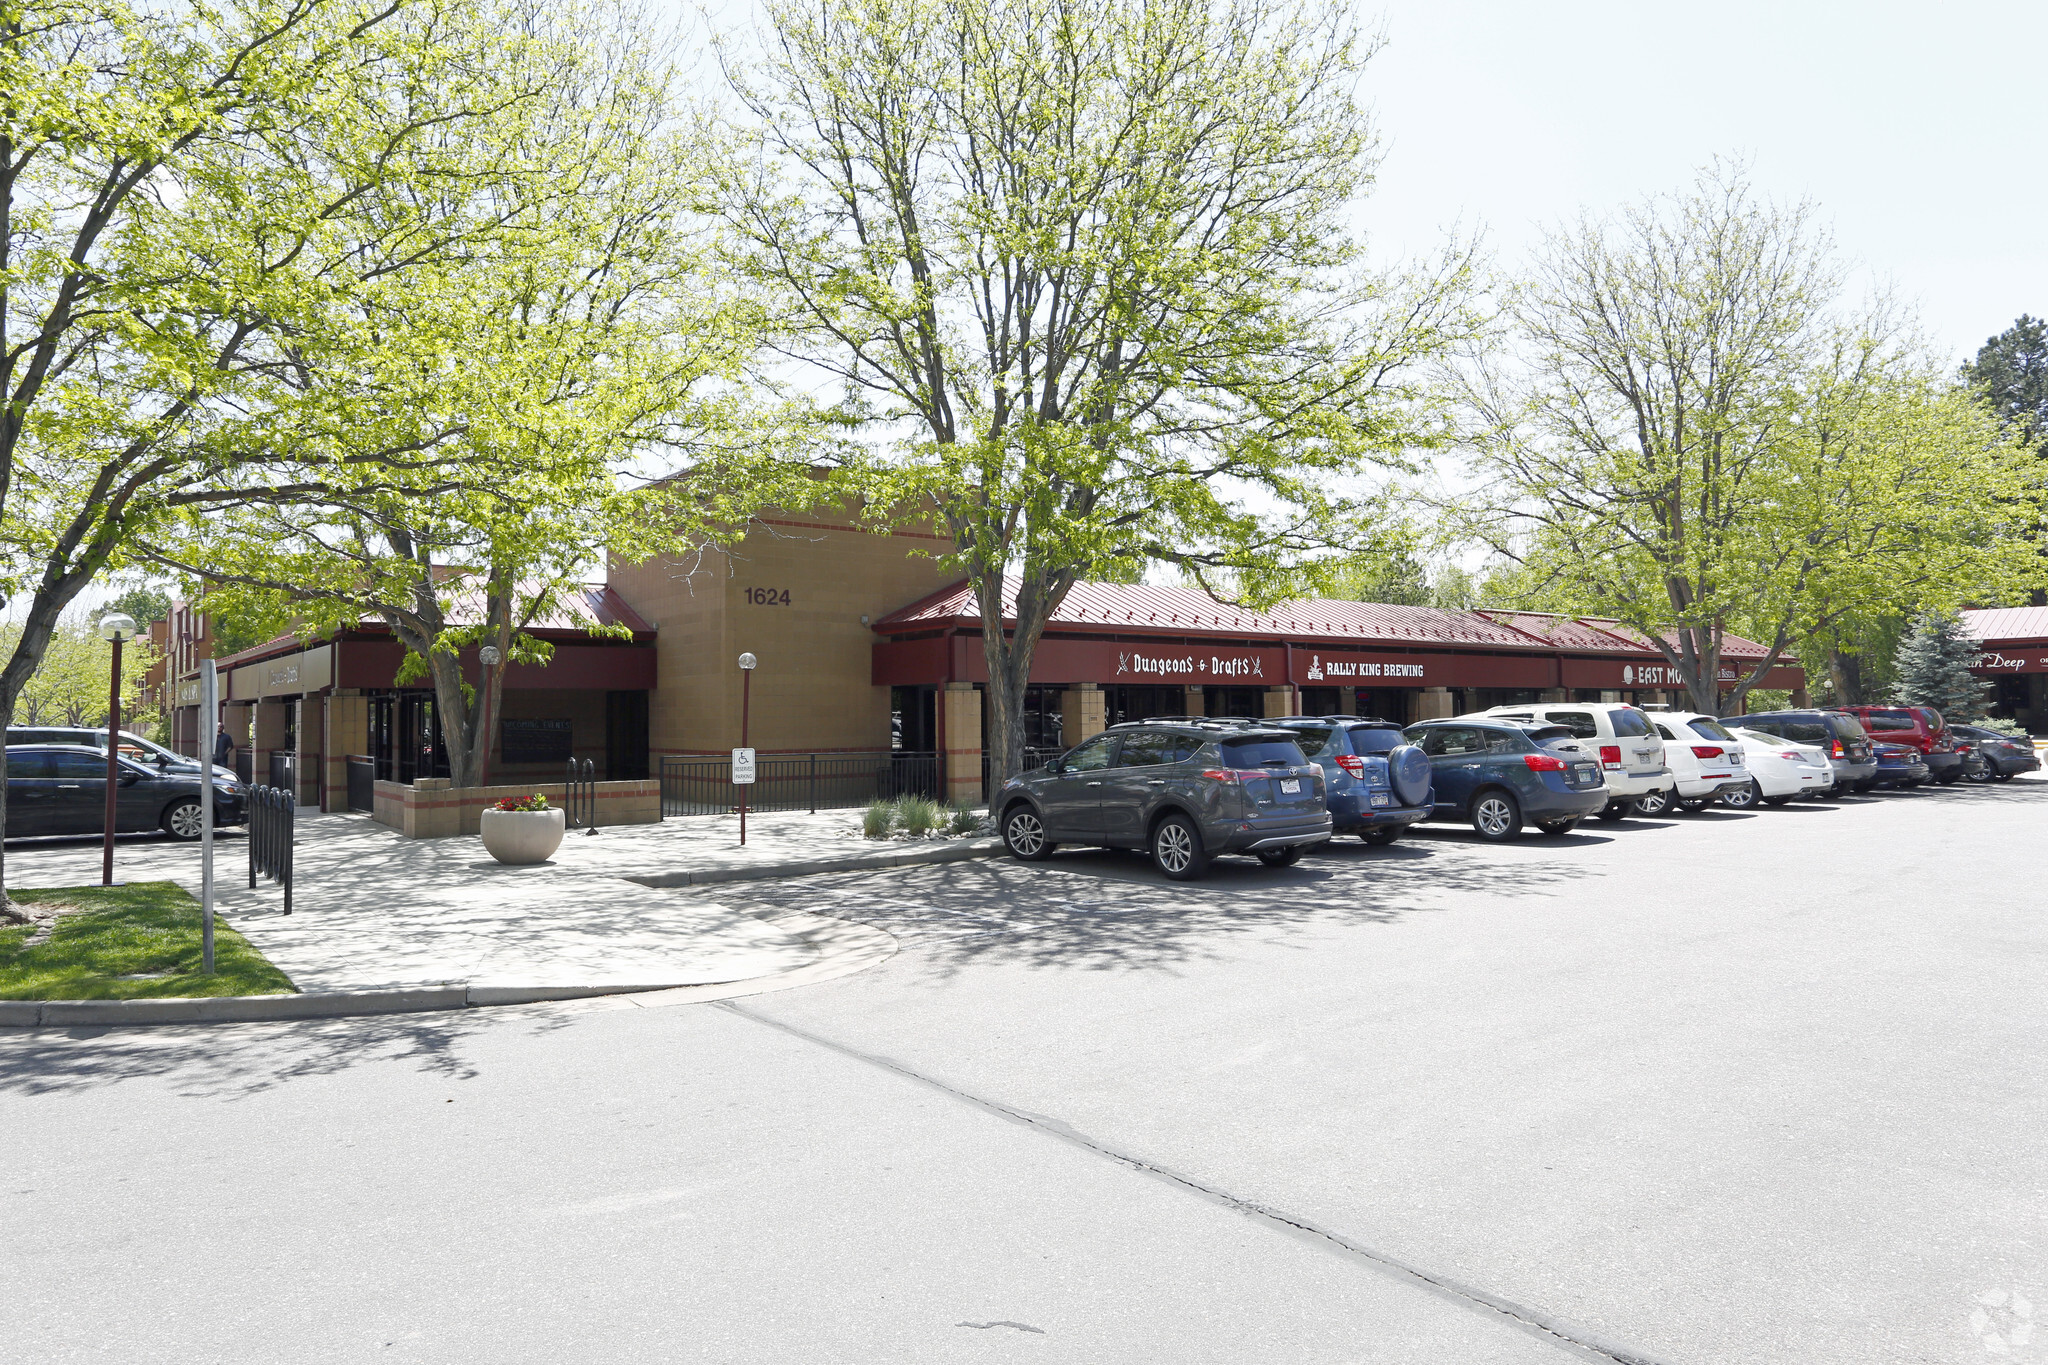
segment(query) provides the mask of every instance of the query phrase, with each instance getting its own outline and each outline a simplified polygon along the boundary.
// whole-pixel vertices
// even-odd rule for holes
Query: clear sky
[[[1370,67],[1366,92],[1377,112],[1385,161],[1363,219],[1378,246],[1395,253],[1425,250],[1453,221],[1483,225],[1496,256],[1509,266],[1537,240],[1543,225],[1683,185],[1715,153],[1749,157],[1757,185],[1776,200],[1812,199],[1845,256],[1916,304],[1931,340],[1960,360],[2022,313],[2048,314],[2048,100],[2048,4],[1744,3],[1501,3],[1496,0],[1395,0],[1377,12],[1388,44]]]

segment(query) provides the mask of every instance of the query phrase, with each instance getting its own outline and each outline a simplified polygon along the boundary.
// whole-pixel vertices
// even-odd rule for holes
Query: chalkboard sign
[[[564,763],[573,755],[572,722],[568,719],[540,719],[506,718],[501,720],[501,762],[508,764]]]

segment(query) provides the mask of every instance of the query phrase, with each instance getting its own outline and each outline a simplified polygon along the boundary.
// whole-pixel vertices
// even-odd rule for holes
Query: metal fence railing
[[[1067,751],[1064,747],[1045,747],[1025,746],[1021,771],[1029,771],[1048,763]],[[992,765],[989,755],[984,751],[981,775],[984,800],[989,792]]]
[[[595,835],[597,822],[595,764],[591,759],[577,760],[572,758],[567,761],[564,808],[566,829],[583,829]]]
[[[270,786],[256,786],[248,790],[248,815],[249,885],[252,890],[256,888],[259,872],[281,885],[284,895],[284,914],[292,912],[293,846],[296,797],[294,792]]]
[[[374,811],[375,763],[371,757],[359,755],[348,755],[345,760],[347,771],[347,809],[351,811]]]
[[[756,759],[757,779],[748,793],[749,810],[769,812],[850,808],[905,795],[941,795],[939,754],[932,752],[891,751],[861,754],[763,754]],[[738,789],[730,781],[731,765],[728,757],[663,756],[659,771],[663,816],[719,814],[738,809]]]

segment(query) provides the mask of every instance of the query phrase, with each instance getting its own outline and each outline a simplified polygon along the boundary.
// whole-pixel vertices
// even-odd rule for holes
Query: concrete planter
[[[500,863],[515,865],[534,864],[547,860],[561,845],[565,831],[565,812],[558,807],[542,811],[505,811],[486,809],[480,815],[480,836],[487,851]]]

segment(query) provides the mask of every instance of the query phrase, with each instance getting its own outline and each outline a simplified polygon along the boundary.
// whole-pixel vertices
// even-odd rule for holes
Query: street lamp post
[[[112,645],[103,844],[103,886],[112,886],[118,785],[118,751],[121,717],[121,663],[123,642],[135,638],[138,628],[133,617],[114,612],[99,621],[99,634]]]
[[[743,696],[741,749],[746,752],[748,761],[747,783],[740,784],[740,845],[745,846],[746,839],[747,793],[753,779],[751,750],[749,734],[751,674],[759,662],[752,652],[742,652],[737,661],[743,675]]]

